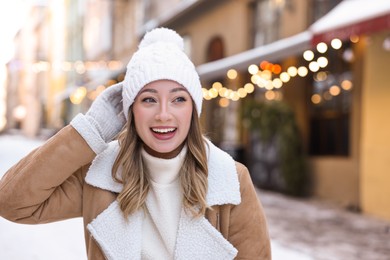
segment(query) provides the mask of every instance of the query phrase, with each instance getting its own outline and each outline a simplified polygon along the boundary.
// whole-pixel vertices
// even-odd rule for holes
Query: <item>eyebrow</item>
[[[156,89],[146,88],[142,90],[138,93],[140,94],[145,92],[154,93],[158,93],[158,91]],[[175,88],[170,91],[170,93],[173,93],[181,91],[189,92],[183,87],[177,87],[179,88]]]

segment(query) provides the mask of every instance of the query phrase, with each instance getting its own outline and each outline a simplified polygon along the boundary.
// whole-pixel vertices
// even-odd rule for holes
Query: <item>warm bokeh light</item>
[[[275,89],[276,87],[277,89],[282,87],[283,83],[281,79],[277,78],[275,78],[272,82],[272,83]]]
[[[341,48],[342,46],[342,41],[339,39],[336,38],[332,40],[331,43],[332,48],[336,49],[337,50]]]
[[[260,73],[261,78],[268,80],[269,80],[272,78],[272,74],[271,71],[267,70],[263,71]]]
[[[117,61],[113,60],[111,61],[109,61],[107,67],[108,65],[108,69],[113,70],[119,70],[123,68],[123,63],[121,61]]]
[[[313,51],[309,50],[306,50],[303,54],[303,56],[306,61],[310,61],[313,60],[314,56],[314,55]]]
[[[322,68],[325,68],[328,64],[328,59],[325,57],[319,57],[317,60],[318,65]]]
[[[277,64],[274,64],[272,67],[271,71],[275,74],[280,74],[282,70],[281,66]]]
[[[218,82],[214,82],[212,86],[212,88],[218,90],[222,88],[222,86],[223,88],[222,83]]]
[[[214,88],[210,88],[208,92],[209,92],[209,96],[212,98],[216,98],[217,97],[219,92]]]
[[[27,115],[27,111],[26,107],[22,105],[18,105],[18,106],[14,108],[12,112],[13,112],[12,114],[14,118],[18,121],[22,121],[26,116]]]
[[[252,93],[254,90],[254,85],[250,83],[246,83],[248,84],[245,84],[244,88],[247,93]]]
[[[81,61],[76,61],[74,65],[74,67],[77,73],[80,74],[84,74],[86,72],[86,68],[83,62]]]
[[[260,88],[264,88],[267,84],[269,81],[270,80],[266,79],[260,77],[259,81],[257,82],[257,86]]]
[[[318,43],[316,47],[318,52],[323,53],[325,53],[327,51],[328,47],[326,43],[322,42],[320,43]]]
[[[320,71],[322,72],[318,72],[314,77],[314,80],[317,81],[322,81],[326,80],[328,76],[326,72]]]
[[[234,69],[230,69],[229,71],[228,69],[227,76],[228,78],[234,80],[232,79],[236,79],[238,74],[236,70]]]
[[[258,84],[258,83],[260,80],[260,76],[257,74],[253,75],[251,77],[251,82],[254,84]]]
[[[253,75],[257,73],[258,73],[259,69],[257,65],[253,64],[248,67],[248,72]]]
[[[269,62],[267,61],[263,61],[260,63],[260,67],[262,70],[266,70],[266,68]]]
[[[226,98],[224,98],[224,97],[220,99],[219,102],[219,106],[224,108],[229,106],[230,101]]]
[[[344,90],[348,91],[352,89],[353,85],[351,81],[349,80],[344,80],[341,82],[341,86]]]
[[[308,69],[306,67],[302,66],[298,68],[298,75],[302,77],[305,77],[308,73]]]
[[[247,95],[247,93],[244,88],[239,88],[237,91],[239,97],[242,98],[246,97]]]
[[[219,89],[219,96],[222,97],[226,97],[227,89],[228,88],[222,87],[223,88]]]
[[[311,61],[313,62],[310,62],[309,67],[310,71],[315,72],[317,72],[320,68],[319,64],[315,61]]]
[[[274,100],[276,97],[276,95],[274,91],[270,90],[269,90],[265,92],[265,98],[268,100]]]
[[[82,87],[78,87],[70,96],[70,101],[74,104],[80,104],[85,97],[87,93],[87,89],[85,87],[81,86]]]
[[[357,35],[351,35],[350,37],[350,41],[353,43],[355,43],[359,42],[359,36]]]
[[[265,85],[265,89],[270,90],[271,90],[275,87],[274,86],[272,81],[267,81]]]
[[[329,88],[329,92],[332,96],[336,96],[340,94],[341,91],[339,86],[335,85],[334,85]]]
[[[211,100],[211,98],[209,94],[209,92],[206,88],[205,91],[203,93],[203,98],[206,100]]]
[[[296,67],[294,66],[292,66],[287,69],[287,73],[292,77],[295,77],[297,75],[297,71],[298,72]]]
[[[237,92],[238,91],[232,91],[230,94],[229,98],[234,101],[238,101],[240,98]]]
[[[318,94],[313,94],[311,98],[312,103],[314,104],[318,104],[320,103],[322,99],[320,95]]]
[[[291,78],[290,75],[286,72],[284,72],[280,74],[280,77],[281,81],[284,81],[282,82],[287,83],[290,79]]]

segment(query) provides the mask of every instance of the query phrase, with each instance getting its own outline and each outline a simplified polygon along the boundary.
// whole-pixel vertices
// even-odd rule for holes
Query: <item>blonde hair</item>
[[[118,136],[120,151],[113,165],[112,174],[113,178],[118,182],[123,184],[123,188],[117,198],[122,211],[126,217],[145,206],[146,197],[149,190],[149,180],[147,171],[142,159],[141,150],[143,143],[136,131],[131,107],[129,111],[127,124]],[[208,173],[207,158],[204,137],[203,138],[199,119],[194,105],[189,132],[185,142],[188,148],[187,153],[179,174],[183,195],[183,204],[185,209],[191,212],[194,217],[203,216],[207,208],[206,196],[208,185],[207,179]]]

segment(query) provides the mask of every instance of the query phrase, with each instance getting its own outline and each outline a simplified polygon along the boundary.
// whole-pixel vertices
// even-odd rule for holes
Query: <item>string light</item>
[[[305,66],[296,67],[292,66],[288,67],[286,71],[282,71],[282,67],[278,64],[274,64],[267,61],[260,62],[259,66],[255,64],[249,65],[247,69],[250,76],[250,83],[247,83],[242,87],[236,90],[230,89],[218,82],[214,82],[210,89],[204,89],[203,94],[205,99],[209,100],[219,96],[220,100],[219,103],[221,107],[225,107],[229,105],[229,100],[236,101],[247,96],[249,94],[254,92],[255,86],[257,86],[266,90],[264,94],[266,99],[271,100],[280,100],[282,97],[282,93],[274,90],[282,88],[284,84],[290,81],[292,77],[300,76],[301,77],[306,77],[310,71],[316,73],[313,78],[317,81],[325,81],[327,77],[327,72],[317,72],[322,68],[326,68],[330,61],[324,56],[319,57],[314,61],[315,55],[312,50],[306,50],[303,54],[304,59],[310,63]],[[326,92],[324,92],[324,97],[318,94],[313,95],[311,99],[314,104],[319,104],[323,99],[327,100],[340,94],[341,90],[340,86],[333,86]],[[328,45],[322,41],[321,43],[317,44],[316,48],[319,53],[325,53],[328,49]],[[333,39],[330,44],[334,50],[340,49],[342,46],[342,41],[338,39]],[[229,79],[236,79],[238,75],[237,71],[233,69],[229,69],[226,74]],[[345,90],[348,90],[352,88],[352,84],[349,80],[341,83],[341,87]],[[356,40],[356,38],[351,37],[351,41]]]
[[[325,53],[327,51],[328,47],[326,43],[322,42],[320,43],[318,43],[316,47],[318,52],[323,53]]]
[[[331,41],[331,46],[336,50],[340,49],[342,46],[342,41],[339,39],[336,38]]]
[[[249,94],[254,92],[255,85],[261,88],[265,88],[269,94],[267,96],[273,100],[280,100],[283,96],[278,92],[273,91],[273,89],[279,89],[293,77],[297,75],[303,77],[308,74],[308,69],[304,66],[297,68],[291,65],[286,71],[282,72],[281,66],[277,64],[273,64],[267,61],[260,62],[260,68],[254,64],[248,65],[248,71],[251,75],[251,83],[247,83],[242,87],[235,90],[224,87],[221,82],[213,82],[211,89],[202,88],[203,95],[204,99],[209,100],[220,97],[219,105],[223,107],[230,105],[226,100],[238,101],[239,99],[244,98]],[[229,79],[236,79],[239,73],[233,69],[229,69],[226,74]],[[316,66],[319,68],[319,64],[315,61],[311,63],[318,65]],[[273,74],[280,76],[273,78]]]

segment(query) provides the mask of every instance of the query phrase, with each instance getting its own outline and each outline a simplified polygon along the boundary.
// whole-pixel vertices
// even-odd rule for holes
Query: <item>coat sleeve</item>
[[[271,251],[270,240],[264,211],[256,193],[247,168],[241,164],[237,164],[237,168],[240,182],[241,203],[231,208],[230,216],[229,231],[228,230],[229,241],[237,248],[238,252],[237,259],[271,259]]]
[[[44,144],[30,153],[15,165],[9,169],[0,181],[0,216],[18,223],[33,224],[50,222],[82,216],[82,191],[84,180],[84,176],[88,166],[95,156],[95,154],[83,139],[72,126],[66,126]]]

